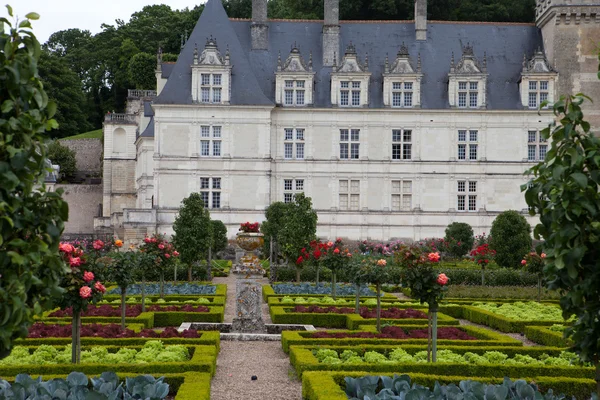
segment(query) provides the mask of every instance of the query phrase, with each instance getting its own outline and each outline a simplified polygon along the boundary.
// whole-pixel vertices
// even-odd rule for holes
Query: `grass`
[[[64,138],[62,139],[64,140],[68,140],[89,139],[100,139],[102,136],[102,129],[99,129],[91,131],[72,136]]]

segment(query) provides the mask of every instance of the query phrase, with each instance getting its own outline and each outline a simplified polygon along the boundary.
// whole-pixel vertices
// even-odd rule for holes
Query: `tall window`
[[[467,160],[474,161],[478,159],[478,130],[458,130],[458,160]]]
[[[359,139],[360,135],[360,129],[340,129],[340,159],[359,159],[360,141]]]
[[[291,203],[293,200],[295,194],[304,192],[304,179],[284,179],[284,203]]]
[[[402,129],[393,129],[392,132],[392,160],[408,160],[412,159],[412,130]]]
[[[413,82],[392,82],[392,107],[404,107],[409,108],[413,106]]]
[[[478,82],[458,82],[458,108],[478,108]]]
[[[529,81],[528,104],[529,108],[537,108],[544,101],[548,100],[548,95],[549,81]]]
[[[209,177],[200,177],[200,194],[206,208],[211,208],[216,209],[221,208],[221,178]]]
[[[284,99],[284,105],[289,106],[298,105],[296,106],[301,106],[305,105],[305,80],[285,80]]]
[[[284,131],[284,159],[305,159],[305,130],[298,128],[285,128]]]
[[[528,161],[534,162],[537,161],[544,161],[547,151],[547,147],[548,147],[546,139],[544,139],[540,133],[536,131],[528,131]]]
[[[221,137],[221,126],[201,126],[201,138],[200,145],[201,143],[200,155],[203,157],[221,157],[222,144]]]
[[[467,211],[472,212],[477,211],[477,181],[469,181],[461,180],[457,182],[457,193],[458,191],[457,200],[457,211]]]
[[[221,103],[222,85],[222,74],[201,74],[201,103]]]
[[[360,204],[360,180],[339,180],[339,210],[359,210]]]
[[[340,106],[354,106],[352,107],[360,106],[361,102],[361,82],[357,81],[349,82],[351,81],[340,81]]]
[[[392,211],[410,211],[412,208],[412,181],[408,180],[392,180]]]

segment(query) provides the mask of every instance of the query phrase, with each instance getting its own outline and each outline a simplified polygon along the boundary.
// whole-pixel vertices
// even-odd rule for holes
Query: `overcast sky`
[[[22,18],[28,13],[33,11],[40,14],[40,20],[33,22],[33,30],[40,42],[44,43],[53,32],[74,28],[91,31],[93,35],[101,30],[100,25],[104,23],[113,25],[116,19],[128,21],[132,13],[141,10],[144,6],[154,4],[167,4],[173,9],[193,8],[195,5],[205,3],[207,0],[165,0],[159,1],[147,0],[18,0],[7,0],[5,4],[9,4],[13,7],[14,15]],[[0,16],[7,16],[6,8],[2,5]]]

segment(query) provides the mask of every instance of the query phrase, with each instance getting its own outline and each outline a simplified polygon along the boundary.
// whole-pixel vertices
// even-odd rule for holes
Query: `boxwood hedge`
[[[562,332],[558,332],[549,330],[547,326],[526,326],[524,329],[525,336],[530,340],[536,343],[547,346],[568,347],[572,345],[572,342],[563,338]]]

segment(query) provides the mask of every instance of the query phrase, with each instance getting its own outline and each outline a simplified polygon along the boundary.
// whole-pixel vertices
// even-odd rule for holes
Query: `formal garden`
[[[55,106],[48,100],[35,69],[41,46],[27,28],[38,16],[32,12],[15,28],[5,19],[0,37],[0,111],[0,399],[304,399],[548,399],[596,399],[600,390],[600,209],[600,144],[581,115],[582,96],[564,98],[553,106],[560,123],[542,132],[552,143],[546,159],[531,170],[530,182],[522,188],[531,212],[540,216],[540,224],[532,229],[520,212],[508,211],[497,215],[490,232],[475,235],[471,226],[458,222],[450,224],[441,238],[379,242],[316,237],[318,217],[309,198],[297,193],[291,203],[273,203],[265,212],[264,222],[242,222],[236,241],[227,241],[225,224],[212,219],[197,192],[183,200],[170,237],[156,232],[133,244],[112,236],[69,242],[60,240],[68,209],[59,192],[46,191],[42,182],[47,167],[45,131],[56,127]]]

